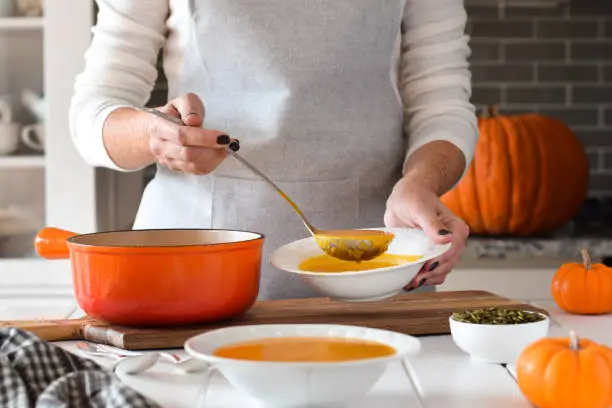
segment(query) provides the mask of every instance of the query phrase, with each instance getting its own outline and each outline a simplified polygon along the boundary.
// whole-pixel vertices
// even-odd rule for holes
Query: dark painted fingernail
[[[444,235],[448,235],[451,234],[451,231],[444,229],[442,229],[438,231],[438,234],[444,236]]]
[[[437,261],[433,263],[432,263],[429,268],[428,271],[430,272],[434,270],[439,266],[439,262]]]
[[[408,292],[410,292],[419,288],[425,283],[426,279],[424,278],[423,278],[419,281],[418,285],[408,289],[404,289]]]
[[[232,141],[229,145],[229,147],[232,151],[237,152],[240,148],[239,142],[237,141]]]
[[[231,139],[230,138],[228,135],[219,135],[217,138],[217,144],[222,145],[226,145],[230,144]]]
[[[408,284],[403,287],[404,290],[409,292],[410,291],[414,290],[415,287],[411,286],[412,285],[413,285],[414,278],[413,281],[412,281]]]

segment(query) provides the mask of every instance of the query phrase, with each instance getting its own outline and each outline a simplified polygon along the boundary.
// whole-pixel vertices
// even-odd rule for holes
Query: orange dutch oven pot
[[[243,231],[195,229],[175,229],[114,231],[79,235],[75,233],[55,228],[47,228],[40,231],[35,239],[35,247],[38,254],[45,259],[70,259],[75,296],[79,306],[91,317],[113,324],[133,326],[166,326],[210,322],[237,316],[247,311],[255,302],[258,294],[264,238],[262,234]]]

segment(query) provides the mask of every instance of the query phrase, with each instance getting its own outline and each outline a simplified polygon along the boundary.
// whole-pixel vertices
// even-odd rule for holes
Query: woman
[[[238,162],[226,158],[225,146],[239,138],[242,155],[280,185],[319,227],[329,229],[386,226],[420,227],[437,242],[453,242],[453,248],[440,258],[429,262],[405,289],[441,284],[458,259],[468,234],[468,227],[445,207],[438,197],[455,185],[469,165],[478,136],[474,108],[470,103],[469,49],[464,31],[467,15],[460,0],[99,0],[98,21],[84,71],[78,78],[70,114],[72,134],[79,152],[92,165],[131,172],[157,162],[158,172],[145,191],[133,228],[225,228],[257,231],[266,234],[265,253],[308,234],[295,214],[272,190]],[[135,109],[147,102],[156,77],[156,57],[162,46],[171,102],[159,109],[181,118],[187,126],[179,126]],[[276,271],[264,260],[260,298],[306,297],[315,294],[290,275]]]

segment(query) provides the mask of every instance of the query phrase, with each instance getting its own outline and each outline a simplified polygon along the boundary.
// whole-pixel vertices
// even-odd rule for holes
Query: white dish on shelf
[[[41,168],[45,166],[45,156],[41,154],[23,155],[19,155],[4,156],[0,156],[0,169],[6,168],[9,169],[34,168]]]
[[[11,30],[23,30],[38,29],[43,27],[44,21],[42,17],[0,17],[0,30],[4,29]]]

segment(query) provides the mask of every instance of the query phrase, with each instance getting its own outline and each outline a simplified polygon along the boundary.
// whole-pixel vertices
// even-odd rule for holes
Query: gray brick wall
[[[612,196],[612,0],[572,0],[556,8],[513,8],[469,7],[471,44],[472,48],[473,101],[479,108],[485,105],[497,104],[501,111],[509,114],[535,112],[552,116],[562,120],[574,130],[582,141],[589,156],[591,169],[590,196]]]

